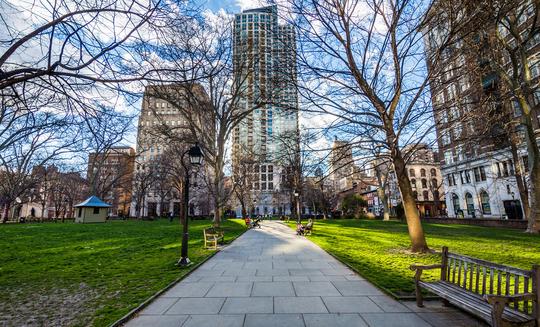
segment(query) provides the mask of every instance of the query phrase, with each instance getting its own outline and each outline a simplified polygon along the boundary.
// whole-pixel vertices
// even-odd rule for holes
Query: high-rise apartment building
[[[283,214],[291,212],[290,197],[283,194],[292,192],[286,185],[287,175],[293,173],[291,169],[297,160],[299,146],[298,115],[298,97],[296,87],[296,41],[294,31],[292,26],[278,24],[277,5],[247,10],[235,15],[233,38],[234,80],[242,95],[238,105],[238,110],[248,112],[246,116],[233,132],[233,170],[238,162],[247,158],[253,161],[252,184],[254,202],[252,208],[254,214]]]
[[[208,124],[208,126],[200,128],[208,133],[214,133],[213,118],[205,115],[211,115],[211,110],[204,110],[208,97],[203,87],[198,84],[184,85],[147,86],[144,93],[141,111],[139,118],[137,140],[137,155],[133,177],[133,191],[131,211],[131,216],[166,216],[172,214],[179,216],[182,198],[180,190],[184,171],[180,161],[184,150],[198,141],[190,124]],[[205,179],[209,173],[209,167],[203,162],[203,166],[199,168],[197,174],[191,177],[190,195],[188,211],[190,215],[211,215],[213,208],[213,202]],[[189,163],[189,158],[185,157],[186,163]]]
[[[464,35],[459,35],[452,44],[439,54],[439,47],[447,36],[445,29],[446,22],[439,26],[431,26],[425,31],[424,40],[431,79],[430,84],[439,149],[441,156],[441,172],[444,178],[448,216],[452,217],[487,218],[523,218],[522,206],[514,172],[517,164],[521,166],[523,172],[527,169],[525,145],[518,142],[519,160],[515,161],[510,150],[510,138],[520,134],[516,131],[508,133],[509,122],[520,115],[519,111],[506,90],[499,74],[491,67],[496,66],[510,68],[510,61],[504,52],[494,46],[492,33],[498,32],[512,44],[512,37],[507,29],[501,25],[487,29],[464,30]],[[518,29],[523,34],[532,22],[534,14],[534,4],[529,1],[524,1],[514,9],[521,12]],[[533,58],[538,56],[540,49],[540,34],[526,44],[527,56]],[[531,65],[531,73],[537,81],[540,74],[540,62],[532,60]],[[537,110],[540,103],[540,92],[538,89],[533,100]],[[436,15],[438,6],[434,5],[428,15]],[[534,124],[538,129],[538,120]],[[475,15],[468,12],[464,15]]]

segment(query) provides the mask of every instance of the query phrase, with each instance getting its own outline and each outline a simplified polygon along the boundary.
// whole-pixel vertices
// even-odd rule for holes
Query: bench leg
[[[502,315],[503,312],[505,307],[505,302],[495,301],[492,304],[491,318],[492,320],[491,326],[494,327],[501,327],[503,326]]]
[[[421,288],[419,284],[421,273],[422,275],[422,270],[420,269],[416,271],[415,276],[415,288],[416,302],[418,307],[423,307],[423,297],[421,292]]]
[[[424,307],[423,302],[423,295],[422,295],[420,286],[417,284],[415,285],[416,301],[417,307]]]

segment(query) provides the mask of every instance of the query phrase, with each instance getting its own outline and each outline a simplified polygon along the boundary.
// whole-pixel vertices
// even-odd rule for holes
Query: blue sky
[[[215,12],[222,8],[226,11],[231,13],[240,11],[240,6],[237,5],[237,1],[235,0],[208,0],[202,2],[204,7],[205,7]]]

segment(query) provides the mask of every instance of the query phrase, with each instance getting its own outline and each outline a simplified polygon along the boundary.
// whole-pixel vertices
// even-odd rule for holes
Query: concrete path
[[[290,228],[278,222],[267,221],[260,229],[248,231],[147,307],[136,317],[126,324],[131,327],[139,326],[166,327],[264,327],[268,326],[283,327],[311,327],[328,326],[332,327],[389,326],[410,327],[439,326],[485,326],[472,318],[452,308],[444,307],[437,302],[428,302],[425,308],[419,309],[412,303],[401,303],[392,299],[349,269],[310,241],[303,237],[296,236]]]

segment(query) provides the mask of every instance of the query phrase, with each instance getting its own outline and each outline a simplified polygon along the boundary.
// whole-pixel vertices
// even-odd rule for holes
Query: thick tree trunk
[[[413,195],[413,191],[406,172],[405,162],[399,149],[395,148],[391,151],[392,159],[398,181],[398,185],[400,190],[408,228],[409,235],[411,240],[411,252],[428,252],[429,250],[425,237],[419,214],[416,205],[416,200]]]
[[[540,151],[536,139],[530,116],[524,117],[525,123],[525,135],[528,153],[529,176],[531,191],[530,205],[528,233],[539,233],[540,229]]]

